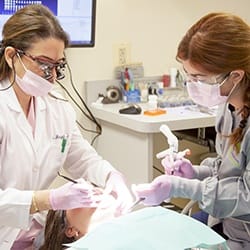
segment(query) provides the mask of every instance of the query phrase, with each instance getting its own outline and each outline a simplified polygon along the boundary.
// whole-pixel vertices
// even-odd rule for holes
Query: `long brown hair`
[[[46,224],[44,234],[44,242],[42,246],[41,246],[39,250],[62,250],[66,248],[62,244],[70,243],[75,241],[74,237],[70,238],[66,236],[65,232],[67,228],[67,221],[66,217],[65,210],[59,210],[55,211],[53,210],[49,210],[48,215],[47,213]]]
[[[19,10],[7,20],[3,27],[2,34],[3,39],[0,45],[0,80],[1,80],[9,76],[11,70],[4,58],[4,51],[5,47],[10,46],[24,51],[32,47],[32,44],[41,39],[51,38],[50,37],[58,39],[64,42],[66,48],[69,44],[69,40],[68,36],[62,28],[58,21],[51,11],[45,6],[40,4],[32,4],[34,5],[29,5]]]
[[[228,13],[211,13],[204,16],[189,29],[179,44],[176,59],[179,61],[188,60],[193,65],[202,69],[206,72],[216,74],[226,74],[234,70],[239,69],[244,70],[245,73],[239,85],[239,86],[244,92],[243,100],[244,106],[240,112],[242,119],[238,128],[235,128],[233,132],[230,136],[230,142],[238,149],[237,145],[241,142],[245,131],[248,118],[250,114],[250,26],[239,17]]]

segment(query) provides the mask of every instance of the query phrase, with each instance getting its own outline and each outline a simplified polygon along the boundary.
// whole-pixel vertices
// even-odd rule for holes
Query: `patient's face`
[[[71,238],[72,237],[73,237],[77,240],[83,236],[90,230],[96,226],[101,223],[109,220],[115,217],[116,209],[116,201],[113,196],[109,195],[104,195],[103,200],[102,200],[97,208],[81,208],[71,209],[66,211],[66,217],[68,226],[65,232],[66,236]]]
[[[67,210],[66,213],[66,217],[68,225],[68,227],[66,230],[65,234],[69,237],[75,237],[75,239],[77,239],[85,235],[88,231],[88,230],[90,223],[91,218],[96,209],[97,208],[77,208],[75,209]]]

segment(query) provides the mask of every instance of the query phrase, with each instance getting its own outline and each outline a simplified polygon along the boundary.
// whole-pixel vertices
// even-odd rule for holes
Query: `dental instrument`
[[[141,198],[139,199],[138,199],[132,204],[128,210],[131,211],[142,201],[146,198]]]
[[[178,151],[178,140],[176,136],[172,133],[168,126],[164,124],[160,126],[160,131],[164,134],[167,139],[169,146],[169,148],[168,149],[161,152],[156,155],[157,159],[165,157],[167,155],[173,155],[173,153],[177,153]]]
[[[76,180],[72,179],[71,178],[64,175],[62,175],[59,171],[57,172],[58,176],[59,176],[67,180],[76,184],[78,183]]]
[[[178,140],[176,136],[172,133],[168,126],[164,124],[160,126],[160,131],[164,134],[168,141],[169,147],[168,149],[161,152],[156,155],[157,159],[162,158],[168,155],[169,155],[171,164],[172,166],[174,162],[174,153],[177,153],[178,151]]]
[[[171,165],[173,166],[175,160],[178,159],[182,158],[187,155],[190,155],[191,153],[190,149],[186,149],[182,151],[178,152],[178,139],[172,132],[166,124],[160,126],[160,131],[164,134],[167,139],[169,146],[169,148],[156,154],[156,158],[158,159],[166,157],[168,155],[170,158]],[[173,169],[173,167],[171,172],[173,173],[175,169]]]

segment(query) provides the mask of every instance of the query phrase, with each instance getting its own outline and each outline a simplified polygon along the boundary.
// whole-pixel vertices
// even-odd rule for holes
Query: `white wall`
[[[119,43],[131,43],[131,60],[134,62],[143,62],[146,76],[164,74],[171,66],[176,65],[175,58],[176,48],[178,43],[189,26],[205,14],[212,11],[225,11],[234,13],[240,16],[248,22],[250,22],[250,17],[249,13],[250,7],[250,0],[144,0],[97,0],[96,35],[96,43],[94,48],[71,48],[67,50],[67,56],[73,72],[76,84],[80,86],[85,80],[92,80],[109,79],[113,78],[113,45]]]
[[[197,20],[202,16],[209,12],[216,11],[224,11],[237,14],[250,23],[250,17],[249,13],[250,7],[250,0],[150,0],[97,0],[96,31],[96,40],[94,48],[69,48],[66,52],[73,74],[73,79],[79,90],[83,93],[83,84],[85,80],[91,80],[112,79],[114,67],[113,56],[113,48],[114,44],[127,43],[131,44],[131,62],[143,62],[144,68],[145,76],[149,76],[160,75],[164,73],[168,73],[168,69],[172,66],[179,66],[175,60],[175,56],[177,45],[187,29]]]
[[[175,60],[175,56],[177,45],[187,29],[197,20],[206,13],[213,11],[225,11],[238,14],[250,24],[250,17],[249,13],[250,5],[250,0],[151,0],[97,0],[96,33],[96,40],[94,48],[71,48],[67,49],[66,53],[73,75],[74,82],[79,90],[83,93],[83,85],[85,80],[93,80],[112,79],[114,66],[113,61],[113,45],[121,43],[131,43],[131,60],[134,62],[143,62],[144,68],[145,76],[149,76],[160,75],[167,72],[171,66],[179,66]],[[83,131],[85,138],[89,139],[93,136]],[[89,126],[84,120],[84,125]],[[61,179],[58,184],[61,184]]]

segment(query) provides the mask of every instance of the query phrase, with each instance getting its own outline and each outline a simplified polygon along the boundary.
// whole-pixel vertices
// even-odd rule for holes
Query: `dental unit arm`
[[[169,148],[156,154],[156,158],[158,159],[166,157],[167,155],[169,156],[172,163],[173,164],[176,159],[182,158],[186,155],[188,155],[190,154],[190,150],[188,149],[178,152],[178,139],[172,132],[166,124],[160,126],[160,130],[164,135],[167,139],[169,146]]]

